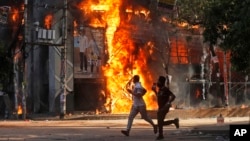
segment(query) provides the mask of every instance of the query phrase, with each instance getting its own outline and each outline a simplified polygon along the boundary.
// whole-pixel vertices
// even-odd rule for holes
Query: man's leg
[[[163,133],[163,126],[165,117],[168,112],[168,110],[158,110],[157,115],[157,120],[158,124],[159,134],[157,138],[157,140],[163,139],[164,138]]]
[[[163,126],[170,125],[171,124],[175,124],[176,128],[179,128],[179,120],[180,119],[176,118],[173,120],[168,120],[163,122]]]
[[[138,113],[139,112],[137,108],[137,107],[132,106],[130,112],[128,119],[127,128],[128,129],[120,131],[124,134],[124,135],[129,136],[129,133],[131,129],[133,121],[135,117]]]
[[[94,67],[94,60],[89,61],[91,62],[90,64],[90,68],[92,74],[93,73]]]
[[[81,51],[79,55],[80,55],[80,69],[82,72],[83,68],[83,53]]]
[[[141,115],[142,119],[144,119],[146,121],[150,124],[151,124],[154,130],[155,135],[157,132],[157,125],[155,125],[153,121],[148,115],[146,110],[146,106],[140,106],[139,109],[139,111]]]
[[[87,57],[85,52],[84,54],[84,66],[86,72],[87,70]]]

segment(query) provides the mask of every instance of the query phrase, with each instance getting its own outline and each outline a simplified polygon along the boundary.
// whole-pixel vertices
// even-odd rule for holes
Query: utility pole
[[[28,26],[27,17],[28,17],[27,12],[28,0],[25,0],[24,3],[24,39],[23,37],[24,43],[24,47],[22,56],[23,60],[23,75],[22,90],[22,118],[25,119],[26,119],[26,112],[27,114],[26,105],[26,81],[25,72],[26,74],[25,67],[25,61],[26,57],[25,52],[26,44],[27,46],[26,41],[28,36],[28,32],[27,27]]]
[[[67,38],[67,0],[64,0],[63,13],[63,35],[63,48],[61,50],[61,86],[62,84],[61,88],[60,103],[60,107],[61,111],[60,118],[63,119],[66,113],[66,97],[67,93],[66,86],[66,77],[67,71],[66,73],[67,67],[67,42],[66,44]]]

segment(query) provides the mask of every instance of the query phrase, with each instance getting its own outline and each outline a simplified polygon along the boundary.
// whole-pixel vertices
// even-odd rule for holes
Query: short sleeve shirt
[[[132,95],[133,101],[133,106],[144,106],[145,104],[144,99],[143,101],[143,97],[139,97]],[[132,92],[134,93],[132,94],[136,94],[134,95],[139,94],[140,94],[142,89],[141,90],[142,87],[140,82],[136,82],[134,86],[134,88]]]
[[[79,42],[80,52],[85,52],[85,51],[88,47],[89,46],[88,41],[88,40],[87,36],[83,35],[85,36],[80,36],[79,38]]]

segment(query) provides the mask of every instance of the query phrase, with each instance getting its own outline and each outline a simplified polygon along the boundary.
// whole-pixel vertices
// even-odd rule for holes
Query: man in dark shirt
[[[166,78],[163,76],[159,76],[157,83],[153,85],[152,90],[156,93],[158,105],[157,118],[159,133],[158,137],[155,139],[160,140],[164,138],[163,133],[163,126],[166,125],[174,124],[177,127],[175,128],[179,128],[179,119],[177,118],[173,119],[175,120],[170,120],[164,121],[166,114],[168,113],[171,106],[171,104],[175,99],[176,97],[165,85]],[[158,89],[157,91],[156,86],[157,84]]]

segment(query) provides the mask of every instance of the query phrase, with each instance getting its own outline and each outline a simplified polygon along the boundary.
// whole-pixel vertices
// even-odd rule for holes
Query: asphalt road
[[[40,121],[32,120],[25,120],[27,121],[19,120],[18,121],[12,120],[8,121],[4,120],[0,121],[0,141],[65,141],[129,141],[150,141],[155,140],[156,136],[153,132],[153,128],[142,119],[135,119],[131,132],[129,137],[123,135],[120,131],[126,127],[127,119],[120,119],[118,120],[38,120]],[[225,118],[225,123],[221,124],[217,124],[216,118],[187,119],[180,119],[180,128],[176,129],[174,125],[164,127],[164,134],[165,138],[162,140],[169,141],[229,141],[229,125],[234,124],[249,124],[249,117],[237,117],[235,118]]]

